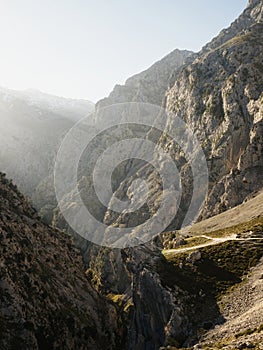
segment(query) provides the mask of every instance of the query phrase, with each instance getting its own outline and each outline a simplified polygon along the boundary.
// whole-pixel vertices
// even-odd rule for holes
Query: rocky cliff
[[[167,92],[166,108],[182,118],[187,122],[198,137],[206,154],[209,169],[210,191],[201,215],[202,218],[215,214],[241,203],[249,194],[262,188],[263,184],[262,174],[263,158],[262,135],[263,99],[262,60],[263,51],[262,40],[263,36],[262,11],[263,6],[262,1],[254,1],[249,3],[243,14],[227,29],[223,31],[202,50],[190,65],[184,67],[173,85]],[[169,119],[167,123],[167,131],[173,127],[173,120]]]

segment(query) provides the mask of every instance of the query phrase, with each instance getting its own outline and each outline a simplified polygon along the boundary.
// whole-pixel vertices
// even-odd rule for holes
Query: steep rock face
[[[167,88],[171,74],[175,71],[191,57],[192,52],[188,51],[175,50],[145,71],[129,78],[123,86],[116,86],[110,96],[102,100],[97,103],[95,117],[99,117],[103,122],[103,118],[110,118],[108,110],[104,116],[103,107],[124,102],[145,102],[161,106]],[[80,176],[79,186],[85,193],[85,197],[92,206],[92,210],[96,216],[102,221],[106,212],[106,208],[98,202],[97,198],[92,191],[92,173],[90,170],[90,160],[83,159],[81,163],[85,165],[82,170],[80,167],[80,173],[83,172],[83,177]],[[148,130],[129,127],[118,132],[112,137],[111,132],[103,134],[96,138],[94,145],[90,146],[96,151],[94,153],[98,154],[118,139],[137,137],[146,138]],[[98,248],[88,243],[78,235],[73,232],[65,222],[59,210],[57,210],[53,218],[53,225],[67,229],[74,237],[76,245],[80,248],[85,261],[88,265],[93,256],[97,259],[97,254]],[[116,265],[120,267],[115,272],[112,268],[112,265],[103,264],[106,269],[102,275],[99,284],[105,286],[108,280],[112,280],[112,284],[115,284],[114,291],[127,288],[127,278],[120,279],[115,276],[123,276],[127,275],[121,264]],[[133,160],[122,163],[114,174],[112,181],[114,189],[118,189],[119,185],[128,175],[133,173],[140,168],[141,163]],[[79,189],[75,188],[64,199],[61,204],[65,209],[70,206],[75,196],[75,192]],[[117,252],[118,257],[112,258],[120,262],[120,257]],[[76,205],[76,217],[78,214],[78,208]],[[98,260],[101,260],[101,255],[98,253]],[[93,269],[97,270],[95,262]],[[119,107],[119,114],[121,114],[121,107]],[[86,174],[90,173],[90,177]],[[104,256],[104,248],[102,254]]]
[[[1,241],[0,250],[0,297],[1,301],[0,310],[0,349],[115,349],[122,346],[118,344],[117,319],[116,310],[97,294],[84,275],[81,258],[70,237],[59,231],[42,224],[29,203],[11,182],[1,173],[0,178],[0,237]]]
[[[135,249],[128,249],[122,252],[122,258],[131,279],[131,293],[134,306],[133,318],[130,323],[127,349],[150,350],[157,349],[164,344],[171,343],[178,345],[182,345],[189,335],[191,327],[191,321],[189,318],[189,312],[188,305],[191,298],[188,294],[175,285],[171,288],[167,288],[167,286],[163,285],[157,268],[166,263],[158,250],[150,246],[146,246]]]
[[[125,110],[126,106],[119,105],[125,102],[142,102],[161,106],[168,86],[170,77],[172,73],[176,74],[176,72],[193,53],[185,50],[183,51],[176,49],[146,70],[128,79],[123,86],[117,85],[108,98],[103,99],[96,104],[96,109],[93,118],[99,125],[103,125],[104,120],[111,119],[115,120],[116,116],[114,115],[118,110],[118,117],[122,115],[122,108]],[[81,160],[81,165],[79,168],[79,181],[78,186],[84,193],[94,214],[102,221],[105,214],[106,208],[102,205],[98,201],[92,190],[93,176],[91,166],[94,165],[94,158],[99,157],[102,151],[113,144],[118,140],[136,137],[141,138],[145,138],[149,130],[147,127],[139,129],[135,126],[127,127],[123,129],[118,128],[119,120],[116,121],[117,127],[113,130],[107,130],[95,138],[91,144],[86,159],[84,154]],[[122,181],[131,173],[133,173],[140,168],[141,163],[132,159],[122,163],[112,177],[113,189],[117,189]],[[71,193],[66,194],[60,204],[65,208],[71,207],[77,188],[72,188]],[[56,212],[53,219],[53,224],[63,228],[67,226],[59,212]],[[75,237],[77,244],[83,250],[84,241],[76,235],[69,228],[69,230]],[[112,111],[108,109],[104,110],[104,107],[110,106],[116,104],[120,104]],[[45,185],[38,189],[40,193],[42,188],[46,188],[50,194],[49,187]],[[75,205],[76,211],[76,217],[78,214],[78,205]]]
[[[198,136],[206,155],[209,170],[210,192],[204,207],[201,217],[207,217],[239,204],[251,193],[262,188],[263,184],[262,171],[263,161],[262,134],[263,116],[262,111],[263,93],[262,66],[261,59],[263,52],[262,40],[263,36],[263,28],[262,23],[256,23],[247,29],[246,32],[231,39],[224,44],[199,57],[189,66],[183,69],[176,82],[167,94],[167,109],[181,116],[188,123]],[[169,119],[167,123],[167,131],[173,127],[173,120]]]

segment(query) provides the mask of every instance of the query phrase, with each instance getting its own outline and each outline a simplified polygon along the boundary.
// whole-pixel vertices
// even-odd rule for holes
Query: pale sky
[[[88,99],[94,102],[108,95],[116,83],[124,83],[128,77],[143,70],[176,48],[197,51],[237,17],[246,6],[247,0],[106,0],[0,0],[0,41],[1,45],[0,62],[0,86],[17,89],[35,88],[45,92],[67,97]]]

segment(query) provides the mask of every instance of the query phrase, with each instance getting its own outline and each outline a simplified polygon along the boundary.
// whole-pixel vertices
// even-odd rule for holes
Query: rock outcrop
[[[191,64],[183,68],[175,83],[167,92],[166,108],[182,118],[191,126],[201,143],[207,159],[209,169],[210,191],[200,218],[205,218],[242,203],[249,194],[259,190],[263,187],[263,148],[262,138],[263,114],[262,110],[263,102],[262,58],[263,51],[262,40],[263,36],[262,9],[262,1],[257,1],[249,4],[246,10],[228,29],[224,31],[201,51]],[[167,131],[173,127],[173,120],[169,119],[167,123]]]

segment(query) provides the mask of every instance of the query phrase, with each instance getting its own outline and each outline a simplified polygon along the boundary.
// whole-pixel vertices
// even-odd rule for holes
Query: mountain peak
[[[127,79],[124,85],[116,85],[108,97],[101,100],[95,105],[99,108],[108,105],[125,102],[145,102],[157,105],[161,105],[164,96],[168,86],[171,74],[183,65],[188,57],[194,53],[192,51],[175,49],[167,55],[152,65],[147,69]]]

